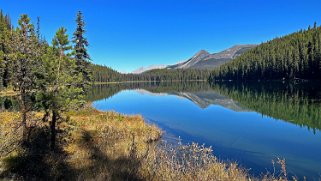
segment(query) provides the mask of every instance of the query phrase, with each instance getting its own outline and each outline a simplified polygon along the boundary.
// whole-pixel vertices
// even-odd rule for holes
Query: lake
[[[227,82],[210,85],[203,82],[193,82],[189,83],[141,83],[96,85],[89,96],[90,101],[94,101],[93,106],[101,111],[115,111],[126,115],[141,114],[147,122],[157,125],[165,131],[164,139],[170,142],[179,138],[185,143],[195,142],[213,147],[214,155],[221,160],[229,162],[237,162],[241,166],[249,170],[250,174],[257,175],[261,173],[273,172],[272,160],[277,161],[277,158],[285,158],[288,173],[301,178],[305,176],[310,179],[316,179],[320,177],[321,173],[321,88],[319,83],[296,83],[268,82],[262,83],[258,82],[240,83]]]

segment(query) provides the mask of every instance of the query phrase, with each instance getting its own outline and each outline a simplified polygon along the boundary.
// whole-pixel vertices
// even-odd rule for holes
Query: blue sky
[[[50,42],[56,30],[62,26],[66,27],[71,37],[75,27],[75,15],[78,10],[83,11],[85,17],[87,33],[86,35],[90,43],[89,52],[94,63],[107,65],[122,72],[130,72],[142,66],[157,64],[172,64],[187,59],[199,50],[204,49],[213,53],[227,48],[236,44],[257,44],[298,30],[313,25],[314,21],[321,23],[321,0],[198,0],[45,0],[30,0],[26,1],[20,0],[0,0],[0,7],[4,12],[9,14],[15,25],[21,13],[28,13],[35,23],[38,15],[41,19],[41,32]]]

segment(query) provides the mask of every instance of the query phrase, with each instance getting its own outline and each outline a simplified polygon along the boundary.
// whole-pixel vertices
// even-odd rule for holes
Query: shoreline
[[[207,82],[207,80],[189,80],[185,81],[175,80],[171,81],[165,80],[167,81],[124,81],[108,82],[96,82],[92,85],[97,85],[112,84],[118,84],[133,83],[154,83],[169,82],[177,82],[175,83],[180,82]]]
[[[68,134],[60,142],[59,151],[55,153],[48,151],[44,145],[49,144],[45,136],[37,137],[44,131],[46,131],[46,122],[39,125],[36,130],[32,132],[31,139],[31,145],[36,154],[40,151],[44,157],[39,160],[34,160],[32,155],[24,155],[34,153],[21,151],[21,147],[5,156],[0,154],[0,162],[5,163],[0,166],[0,179],[14,179],[13,175],[31,174],[30,178],[45,179],[50,175],[41,175],[44,168],[49,170],[51,174],[50,178],[62,179],[61,178],[74,180],[75,176],[81,180],[95,179],[96,180],[104,180],[112,178],[112,180],[157,180],[162,177],[165,180],[209,180],[215,178],[219,180],[239,180],[243,181],[254,180],[272,180],[276,179],[285,180],[284,174],[278,177],[270,175],[265,175],[259,178],[251,176],[246,169],[239,167],[237,163],[228,163],[218,160],[212,153],[212,149],[193,143],[185,145],[172,145],[157,143],[164,134],[156,124],[149,124],[139,115],[124,115],[119,113],[100,111],[92,107],[89,103],[86,107],[77,111],[70,111],[65,114],[67,120],[59,125],[62,135]],[[11,132],[9,128],[13,121],[19,119],[20,115],[16,112],[2,112],[0,115],[4,120],[0,123],[0,127],[6,134],[0,134],[0,145],[8,145],[6,141],[11,142],[20,142],[16,132]],[[43,164],[53,159],[58,161],[48,168]],[[41,117],[43,113],[34,113],[35,117]],[[68,169],[64,167],[62,170],[56,170],[64,165],[68,165]]]

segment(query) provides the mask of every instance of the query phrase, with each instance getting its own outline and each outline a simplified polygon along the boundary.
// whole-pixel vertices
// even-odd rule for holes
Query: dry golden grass
[[[139,155],[139,158],[144,155],[150,142],[160,139],[161,132],[156,126],[148,125],[146,124],[141,116],[125,116],[112,112],[102,112],[89,108],[88,108],[81,111],[69,113],[70,119],[75,121],[71,121],[74,127],[71,137],[74,140],[64,148],[71,155],[68,161],[72,167],[76,169],[80,173],[77,177],[81,180],[111,180],[138,179],[137,172],[132,170],[138,168],[138,164],[139,160],[133,158],[133,147],[135,147],[135,155]]]
[[[21,134],[20,135],[21,130],[19,128],[19,123],[15,121],[18,120],[19,120],[20,117],[18,113],[8,112],[0,112],[0,158],[3,154],[14,151],[18,141],[19,141]],[[1,168],[1,164],[0,166]]]
[[[18,95],[18,92],[11,90],[13,89],[7,89],[9,90],[4,90],[0,91],[0,97],[7,96],[14,96]]]
[[[47,150],[46,139],[41,139],[47,135],[43,130],[32,140],[37,140],[36,145],[40,142],[40,146],[28,152],[27,156],[18,155],[26,152],[14,151],[0,158],[0,179],[27,180],[31,179],[40,180],[156,180],[212,180],[229,181],[233,180],[237,181],[254,180],[287,180],[286,175],[285,164],[281,175],[276,176],[272,175],[265,175],[260,178],[256,178],[249,175],[246,170],[239,168],[236,163],[224,163],[217,160],[212,154],[211,148],[207,148],[196,144],[170,146],[159,142],[162,133],[160,129],[153,125],[146,124],[141,116],[126,116],[113,112],[105,112],[97,111],[89,106],[81,110],[68,112],[65,116],[67,120],[59,125],[59,130],[63,130],[64,134],[59,137],[61,149],[58,153],[51,153]],[[15,112],[2,112],[0,115],[0,143],[10,145],[4,142],[18,142],[20,133],[16,131],[16,123],[19,118],[19,113]],[[42,113],[35,113],[33,117],[41,117]],[[26,168],[31,169],[27,171],[35,173],[23,173]],[[46,124],[40,124],[39,127],[46,128]],[[21,173],[16,171],[20,169],[24,170]],[[279,163],[283,164],[282,159]],[[6,137],[6,141],[2,140]]]

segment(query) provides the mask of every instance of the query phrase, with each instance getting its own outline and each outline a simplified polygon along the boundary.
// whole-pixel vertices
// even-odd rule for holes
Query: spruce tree
[[[36,32],[37,38],[39,41],[40,42],[41,41],[40,36],[41,36],[40,29],[40,17],[37,17],[37,27]]]
[[[83,16],[81,11],[77,12],[77,16],[76,20],[77,26],[76,30],[73,35],[74,51],[74,57],[76,61],[77,69],[77,73],[78,71],[81,75],[83,79],[83,81],[81,85],[78,86],[82,88],[86,90],[90,84],[92,80],[92,75],[90,68],[90,57],[87,51],[87,48],[89,44],[87,40],[84,36],[85,32],[85,23],[83,19]]]

